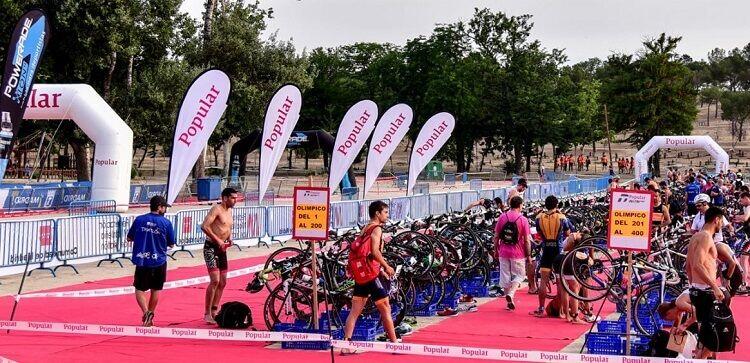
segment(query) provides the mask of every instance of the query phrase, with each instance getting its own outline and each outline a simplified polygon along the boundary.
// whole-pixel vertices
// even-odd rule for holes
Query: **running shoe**
[[[411,326],[409,324],[403,323],[394,329],[398,337],[412,334],[413,330]]]
[[[505,298],[506,298],[507,306],[507,310],[512,311],[516,310],[515,309],[515,306],[514,301],[512,296],[508,295],[506,295]]]
[[[153,326],[153,323],[154,313],[150,311],[147,311],[145,314],[143,324],[144,327],[149,327]]]
[[[538,317],[544,317],[544,309],[543,307],[539,307],[539,308],[531,312],[529,312],[529,315],[532,315]]]
[[[375,340],[383,342],[388,342],[389,340],[389,339],[386,333],[385,333],[381,335]],[[398,329],[396,329],[397,344],[402,342],[401,336],[398,331]],[[411,334],[411,333],[412,332],[408,333]]]
[[[594,315],[584,315],[584,320],[588,323],[592,323],[597,322],[602,318]]]
[[[438,316],[450,316],[455,315],[459,312],[456,310],[448,307],[443,310],[437,313]]]
[[[501,297],[505,296],[505,292],[503,288],[499,286],[491,286],[490,289],[490,297]]]
[[[410,325],[414,326],[418,324],[417,319],[416,317],[412,316],[408,316],[403,318],[403,322],[404,322]]]

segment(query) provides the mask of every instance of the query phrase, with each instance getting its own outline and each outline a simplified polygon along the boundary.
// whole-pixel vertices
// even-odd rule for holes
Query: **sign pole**
[[[612,153],[610,136],[610,132],[609,128],[608,119],[607,105],[605,104],[604,103],[605,123],[606,130],[607,136],[607,142],[609,153],[609,161],[608,166],[610,171],[614,170],[613,169],[613,164],[614,160],[612,158]],[[612,174],[611,171],[610,174]]]
[[[626,328],[625,355],[630,357],[631,353],[631,336],[632,314],[632,284],[633,266],[632,251],[627,251],[628,257],[628,266],[626,276],[627,276],[626,311]]]
[[[310,244],[311,262],[310,272],[311,276],[312,311],[313,315],[312,320],[313,329],[319,329],[318,312],[318,281],[317,260],[315,244],[318,241],[323,241],[327,240],[328,236],[330,201],[330,188],[304,187],[294,187],[293,216],[293,225],[292,238],[301,241],[306,241]]]
[[[313,328],[317,330],[319,329],[318,312],[318,289],[317,266],[317,258],[315,248],[315,241],[309,241],[310,245],[312,268],[311,266],[312,289],[312,314],[313,314],[312,318]],[[313,180],[312,175],[309,175],[308,184],[309,187],[312,187],[312,182]]]

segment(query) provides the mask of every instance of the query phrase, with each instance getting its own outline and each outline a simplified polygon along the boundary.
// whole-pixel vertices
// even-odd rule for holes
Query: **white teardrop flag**
[[[263,134],[262,136],[260,168],[259,189],[259,203],[262,202],[265,193],[282,155],[285,149],[289,138],[299,118],[302,101],[301,92],[295,85],[288,84],[280,88],[271,99],[267,107]]]
[[[408,131],[413,118],[413,112],[410,106],[403,104],[398,104],[393,106],[384,113],[374,131],[372,139],[370,143],[367,158],[364,191],[364,197],[372,186],[385,165]]]
[[[408,178],[407,195],[411,195],[411,191],[419,174],[449,139],[455,126],[455,119],[450,113],[442,112],[431,117],[423,126],[414,144],[410,159],[409,173]]]
[[[328,185],[332,193],[345,174],[364,145],[375,127],[378,116],[378,111],[377,106],[373,101],[367,100],[362,100],[355,104],[348,110],[343,119],[338,130],[331,160],[329,179]]]
[[[227,107],[227,102],[231,89],[231,81],[225,73],[216,69],[210,69],[196,77],[183,98],[178,115],[173,140],[172,154],[170,162],[167,196],[167,200],[170,204],[175,200],[192,168],[203,150]]]

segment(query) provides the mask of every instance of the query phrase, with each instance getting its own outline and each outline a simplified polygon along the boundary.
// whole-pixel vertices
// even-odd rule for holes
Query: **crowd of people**
[[[575,172],[589,171],[592,163],[592,158],[597,159],[591,152],[587,155],[581,154],[576,155],[570,154],[562,154],[554,158],[554,171],[569,172]],[[616,153],[613,158],[614,159],[612,167],[614,168],[615,161],[617,165],[617,172],[620,174],[632,174],[635,166],[633,157],[627,158],[618,156]],[[608,156],[604,152],[599,159],[603,170],[607,170],[609,167],[610,161]]]
[[[730,297],[749,294],[750,278],[750,243],[729,244],[727,238],[736,241],[738,234],[746,233],[750,219],[750,189],[743,183],[741,170],[709,175],[690,169],[685,171],[669,170],[663,180],[649,178],[623,186],[616,174],[612,176],[610,188],[626,188],[651,191],[653,198],[653,230],[656,235],[677,225],[684,226],[689,239],[684,270],[690,286],[673,301],[665,301],[657,310],[663,319],[674,321],[668,336],[693,333],[700,345],[693,355],[697,358],[713,358],[723,348],[716,343],[724,326],[717,323],[717,313],[731,314]],[[526,281],[529,285],[528,294],[537,294],[538,306],[528,314],[538,317],[562,318],[573,324],[593,323],[597,319],[589,303],[582,303],[567,294],[562,286],[557,286],[558,297],[549,303],[541,286],[547,286],[553,273],[559,285],[564,280],[571,289],[585,293],[573,274],[573,266],[564,266],[565,254],[575,248],[584,237],[558,208],[560,203],[555,195],[545,197],[543,211],[534,216],[524,216],[524,194],[529,184],[521,178],[508,194],[507,199],[481,199],[469,205],[467,209],[477,207],[500,212],[495,224],[493,241],[500,274],[500,284],[492,288],[494,296],[505,297],[507,311],[516,311],[516,295]],[[169,205],[163,197],[158,196],[151,199],[151,212],[135,219],[128,233],[128,240],[133,242],[133,262],[137,266],[134,278],[136,300],[143,314],[141,321],[144,326],[152,326],[160,291],[166,278],[166,252],[175,242],[172,225],[163,215]],[[350,338],[357,316],[368,299],[372,299],[383,317],[388,340],[397,341],[388,304],[388,280],[395,272],[382,257],[383,241],[381,227],[388,218],[388,205],[377,200],[368,208],[371,220],[357,240],[364,246],[359,253],[353,245],[349,263],[351,271],[363,271],[361,276],[355,276],[353,307],[346,324],[345,339]],[[206,289],[204,321],[214,325],[226,278],[227,266],[226,250],[232,245],[231,231],[232,225],[231,209],[236,202],[237,192],[229,188],[222,192],[222,201],[210,210],[202,225],[206,240],[203,252],[210,280]],[[541,252],[538,261],[532,260],[532,251],[535,247]],[[536,276],[537,267],[541,276],[538,287]],[[357,262],[358,253],[365,256],[362,261]],[[360,268],[365,263],[368,269]]]

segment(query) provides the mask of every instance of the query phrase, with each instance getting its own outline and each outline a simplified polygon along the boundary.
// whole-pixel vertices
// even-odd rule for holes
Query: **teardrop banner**
[[[450,113],[442,112],[431,117],[423,126],[414,144],[411,155],[410,160],[407,190],[407,195],[410,195],[418,176],[425,167],[433,158],[449,139],[455,126],[455,119]]]
[[[169,205],[175,200],[191,170],[207,144],[210,137],[227,107],[227,102],[231,89],[231,82],[229,78],[223,71],[216,69],[209,69],[196,77],[184,95],[177,118],[170,161],[167,195]]]
[[[410,106],[402,103],[393,106],[384,113],[374,131],[372,139],[370,143],[367,157],[365,179],[363,197],[367,197],[365,196],[375,182],[381,171],[408,131],[413,118],[413,112]]]
[[[4,176],[5,172],[15,138],[18,133],[28,101],[38,66],[50,37],[50,30],[47,16],[42,10],[34,9],[25,13],[18,22],[10,38],[0,92],[0,181]]]
[[[299,118],[302,101],[301,93],[298,87],[290,83],[279,88],[269,102],[266,112],[264,127],[262,138],[260,163],[259,184],[259,205],[260,205],[289,139]]]
[[[373,101],[367,100],[363,100],[358,102],[349,109],[345,115],[339,127],[335,142],[331,160],[328,185],[331,193],[334,191],[346,172],[352,164],[355,158],[361,150],[375,127],[378,116],[378,110],[377,106]]]

